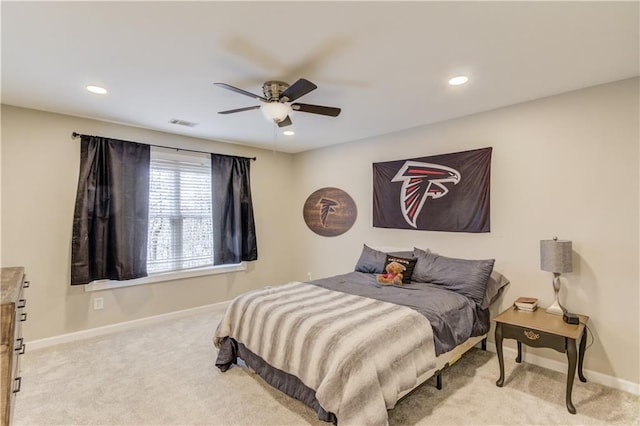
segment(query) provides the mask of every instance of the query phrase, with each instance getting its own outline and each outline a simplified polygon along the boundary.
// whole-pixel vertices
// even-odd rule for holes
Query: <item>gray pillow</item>
[[[478,305],[482,306],[489,279],[496,259],[474,260],[451,258],[427,252],[420,249],[414,248],[414,256],[417,260],[412,279],[414,281],[435,283],[472,299]]]
[[[355,267],[356,272],[372,273],[379,274],[384,272],[385,263],[387,254],[383,252],[373,249],[364,244],[361,255]]]
[[[483,309],[486,309],[498,299],[504,290],[505,286],[511,282],[499,272],[493,270],[491,274],[488,282],[487,287],[483,300],[482,304],[479,306]]]

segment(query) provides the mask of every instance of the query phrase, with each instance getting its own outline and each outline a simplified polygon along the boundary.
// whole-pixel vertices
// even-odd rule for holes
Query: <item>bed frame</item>
[[[430,378],[435,376],[436,380],[436,388],[441,391],[442,387],[442,373],[450,367],[463,356],[466,352],[480,343],[482,350],[486,350],[487,334],[479,336],[471,337],[461,344],[457,346],[450,351],[442,354],[436,357],[436,367],[435,369],[424,374],[417,379],[417,385],[410,390],[404,391],[399,395],[401,399],[419,387]]]

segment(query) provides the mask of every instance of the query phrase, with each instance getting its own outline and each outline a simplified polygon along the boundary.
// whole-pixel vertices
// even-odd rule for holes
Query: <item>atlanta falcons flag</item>
[[[490,231],[490,172],[492,147],[407,160],[373,163],[373,227],[390,228],[479,233]]]

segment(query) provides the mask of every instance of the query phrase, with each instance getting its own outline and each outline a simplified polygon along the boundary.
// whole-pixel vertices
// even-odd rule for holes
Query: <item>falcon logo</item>
[[[451,182],[455,185],[461,181],[461,174],[456,170],[442,165],[412,161],[406,161],[391,181],[396,182],[402,181],[401,196],[400,204],[403,216],[406,222],[413,227],[417,228],[417,218],[425,203],[428,198],[440,198],[446,195],[450,190],[444,185]]]
[[[326,223],[329,215],[336,212],[336,208],[339,204],[337,201],[327,198],[322,197],[318,203],[321,207],[320,208],[320,222],[322,227],[326,227]]]

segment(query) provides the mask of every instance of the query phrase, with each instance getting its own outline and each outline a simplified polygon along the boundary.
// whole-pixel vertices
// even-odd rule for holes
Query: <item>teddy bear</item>
[[[379,283],[386,284],[393,284],[397,285],[402,286],[403,275],[402,272],[406,270],[406,267],[399,263],[394,261],[386,265],[385,269],[386,273],[384,274],[378,274],[376,278]]]

